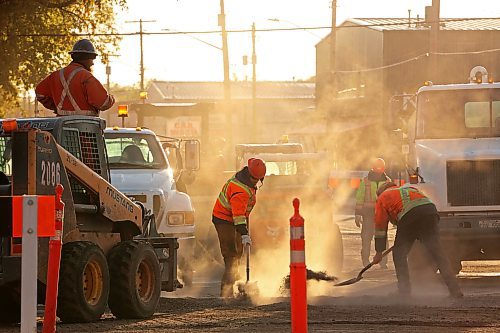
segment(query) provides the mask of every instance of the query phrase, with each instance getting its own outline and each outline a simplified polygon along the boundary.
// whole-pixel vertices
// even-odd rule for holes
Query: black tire
[[[161,288],[161,279],[158,259],[152,246],[148,243],[135,241],[126,241],[118,244],[111,250],[108,256],[108,261],[110,269],[111,282],[111,286],[108,304],[113,314],[118,318],[146,318],[151,316],[155,312],[160,298]]]
[[[20,295],[16,291],[11,288],[7,287],[0,287],[0,325],[5,324],[12,324],[19,323],[21,319],[21,312]]]
[[[91,322],[100,319],[106,308],[110,287],[109,272],[106,258],[102,250],[96,244],[89,242],[79,241],[64,244],[62,250],[59,285],[57,314],[61,321],[68,323],[73,322]]]

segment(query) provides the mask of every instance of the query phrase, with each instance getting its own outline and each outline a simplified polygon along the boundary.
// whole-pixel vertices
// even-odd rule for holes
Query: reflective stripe
[[[64,110],[58,110],[57,113],[59,115],[67,116],[72,115],[81,115],[94,116],[98,116],[99,114],[98,112],[89,110],[70,111]]]
[[[290,238],[291,240],[300,239],[304,239],[304,228],[303,226],[301,227],[290,227]]]
[[[78,67],[72,71],[68,77],[68,80],[65,79],[64,74],[64,69],[59,70],[61,84],[63,85],[63,89],[61,93],[61,99],[59,103],[56,108],[57,108],[57,113],[61,115],[64,115],[58,112],[62,110],[63,103],[66,97],[67,96],[76,112],[80,112],[82,111],[74,99],[69,89],[69,85],[72,80],[76,74],[82,70],[84,70],[84,68],[80,67]]]
[[[375,230],[374,236],[376,237],[374,238],[382,238],[386,237],[387,231],[385,230]]]
[[[233,217],[234,226],[235,225],[242,225],[247,224],[247,220],[245,216],[235,216],[237,217]]]
[[[398,214],[398,221],[400,221],[404,215],[414,208],[422,205],[431,204],[432,202],[429,198],[425,197],[412,200],[410,198],[410,192],[417,193],[422,193],[417,190],[412,188],[399,188],[399,190],[403,205],[403,210],[399,213]]]
[[[305,263],[305,252],[303,251],[291,251],[290,254],[290,262],[291,264],[298,263]]]

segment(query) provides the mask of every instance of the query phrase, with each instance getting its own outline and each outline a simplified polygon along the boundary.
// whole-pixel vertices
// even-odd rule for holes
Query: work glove
[[[355,215],[355,223],[358,228],[360,227],[362,222],[363,222],[363,219],[361,215]]]
[[[373,257],[372,262],[373,264],[377,264],[380,263],[383,257],[383,252],[377,252],[375,256]]]
[[[252,242],[250,236],[248,235],[242,235],[241,237],[243,246],[251,246]]]

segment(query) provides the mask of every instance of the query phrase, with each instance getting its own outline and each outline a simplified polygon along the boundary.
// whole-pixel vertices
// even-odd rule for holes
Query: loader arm
[[[142,230],[142,210],[140,206],[136,204],[77,158],[70,153],[61,146],[56,143],[58,151],[64,166],[68,173],[85,185],[91,190],[97,194],[99,198],[99,208],[102,215],[115,222],[122,221],[132,221]]]

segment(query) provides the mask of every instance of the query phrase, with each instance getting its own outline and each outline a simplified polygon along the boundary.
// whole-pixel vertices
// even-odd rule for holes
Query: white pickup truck
[[[181,279],[184,284],[189,286],[192,282],[193,274],[192,264],[195,242],[195,232],[194,209],[190,197],[185,191],[185,184],[179,179],[184,171],[195,171],[199,165],[199,145],[190,143],[182,145],[181,140],[173,138],[159,138],[152,130],[141,128],[114,128],[106,128],[104,133],[112,184],[125,194],[144,204],[145,208],[154,213],[158,233],[170,237],[176,237],[179,242],[178,259]],[[164,148],[171,152],[172,156],[168,158]]]

